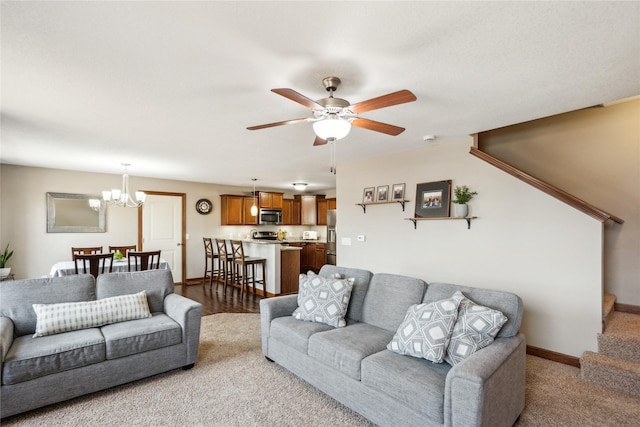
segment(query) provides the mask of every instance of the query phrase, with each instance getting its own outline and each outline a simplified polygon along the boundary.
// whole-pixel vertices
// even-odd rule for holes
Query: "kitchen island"
[[[268,240],[242,239],[244,250],[246,256],[266,258],[266,292],[257,285],[257,289],[261,289],[264,296],[273,296],[283,294],[283,282],[285,293],[297,293],[297,280],[300,269],[300,253],[302,248],[293,246],[283,245],[280,241]],[[296,280],[295,292],[292,292],[292,277]]]

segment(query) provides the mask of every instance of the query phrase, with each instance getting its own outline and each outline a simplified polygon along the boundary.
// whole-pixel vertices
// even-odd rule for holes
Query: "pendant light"
[[[250,180],[252,180],[254,184],[253,187],[253,204],[250,209],[250,212],[251,216],[257,216],[258,212],[258,208],[256,202],[256,194],[255,181],[257,181],[257,178],[253,178]]]

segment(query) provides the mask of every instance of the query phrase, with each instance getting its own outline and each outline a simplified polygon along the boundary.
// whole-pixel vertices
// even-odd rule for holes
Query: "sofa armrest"
[[[297,294],[288,295],[270,298],[260,299],[260,306],[261,328],[262,346],[262,350],[265,357],[268,353],[268,338],[270,335],[270,331],[271,321],[275,318],[279,317],[290,316],[298,306],[297,299]]]
[[[475,353],[452,368],[447,375],[445,386],[444,417],[446,426],[512,426],[524,408],[525,396],[526,360],[526,344],[524,334],[520,333],[516,337],[498,338],[489,346]]]
[[[13,322],[10,318],[6,317],[0,317],[0,351],[1,361],[4,362],[6,356],[13,342],[14,328]]]
[[[185,365],[194,364],[197,358],[199,343],[201,321],[202,305],[197,302],[177,294],[173,293],[166,296],[164,300],[164,313],[181,325],[182,331],[182,340],[187,346],[187,360]]]

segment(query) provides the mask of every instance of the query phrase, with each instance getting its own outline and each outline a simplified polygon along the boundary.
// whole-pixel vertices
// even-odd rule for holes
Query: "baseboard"
[[[571,356],[564,354],[528,345],[527,346],[526,353],[535,356],[550,360],[572,366],[580,368],[580,359],[577,357]]]
[[[616,311],[629,313],[636,314],[640,314],[640,306],[627,304],[615,303],[614,306],[614,310]]]

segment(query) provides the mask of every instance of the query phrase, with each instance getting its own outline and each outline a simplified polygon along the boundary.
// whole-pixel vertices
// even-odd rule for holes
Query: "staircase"
[[[585,351],[580,359],[581,369],[581,376],[584,381],[594,383],[640,398],[640,315],[636,314],[614,311],[615,296],[606,295],[604,311],[604,332],[598,335],[598,352]]]

